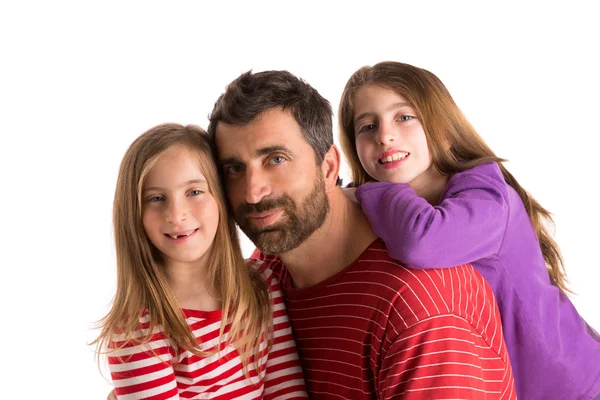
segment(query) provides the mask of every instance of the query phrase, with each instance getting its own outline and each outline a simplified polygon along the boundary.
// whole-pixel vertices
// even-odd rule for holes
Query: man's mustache
[[[237,208],[236,213],[237,217],[243,219],[247,218],[248,214],[258,213],[268,211],[277,208],[293,208],[294,204],[293,200],[287,195],[284,195],[277,198],[260,200],[260,202],[251,204],[247,203],[242,204]]]

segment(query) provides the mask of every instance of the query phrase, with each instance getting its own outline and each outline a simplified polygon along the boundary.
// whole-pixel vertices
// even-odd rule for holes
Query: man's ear
[[[339,150],[334,143],[324,156],[323,163],[322,161],[321,167],[325,183],[326,189],[328,193],[335,187],[338,179],[340,167],[341,157]]]

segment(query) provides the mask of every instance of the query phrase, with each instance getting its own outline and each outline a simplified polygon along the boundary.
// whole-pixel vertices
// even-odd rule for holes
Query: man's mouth
[[[265,227],[271,224],[276,221],[279,216],[283,211],[283,210],[279,208],[275,208],[270,210],[261,212],[248,214],[246,218],[253,225],[260,227]]]
[[[380,164],[385,164],[400,160],[405,158],[409,156],[411,154],[407,152],[396,152],[396,153],[379,158],[377,161]]]

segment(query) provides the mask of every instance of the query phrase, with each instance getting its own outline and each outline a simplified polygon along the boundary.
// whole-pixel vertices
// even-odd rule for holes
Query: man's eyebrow
[[[388,107],[387,107],[385,111],[390,111],[394,109],[405,107],[412,107],[409,103],[405,102],[400,102],[392,104]],[[376,115],[375,113],[369,112],[365,112],[355,117],[353,122],[355,123],[360,120],[367,117],[372,117]]]
[[[224,165],[235,164],[243,164],[242,160],[237,157],[227,157],[229,158],[220,159],[218,160],[218,164],[222,166]]]
[[[293,154],[293,152],[288,148],[282,145],[272,145],[274,146],[269,146],[261,148],[256,150],[255,154],[258,156],[262,156],[270,154],[276,152],[281,152],[289,154]]]
[[[184,184],[179,185],[178,188],[184,187],[192,184],[196,184],[207,183],[206,179],[200,178],[198,179],[193,179],[183,183]],[[143,188],[143,192],[155,190],[164,190],[164,188],[156,186],[151,186],[153,187],[145,187]]]
[[[255,156],[258,157],[264,156],[276,152],[282,152],[293,156],[293,152],[288,148],[282,145],[272,145],[274,146],[269,146],[257,149],[255,152]],[[229,157],[221,159],[218,162],[220,166],[227,165],[240,165],[245,163],[239,157],[233,156],[234,157]]]

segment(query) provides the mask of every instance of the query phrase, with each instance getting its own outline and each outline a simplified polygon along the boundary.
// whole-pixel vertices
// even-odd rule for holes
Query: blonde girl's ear
[[[329,193],[336,185],[339,175],[341,156],[339,150],[335,144],[333,144],[324,156],[321,166],[327,192]]]

